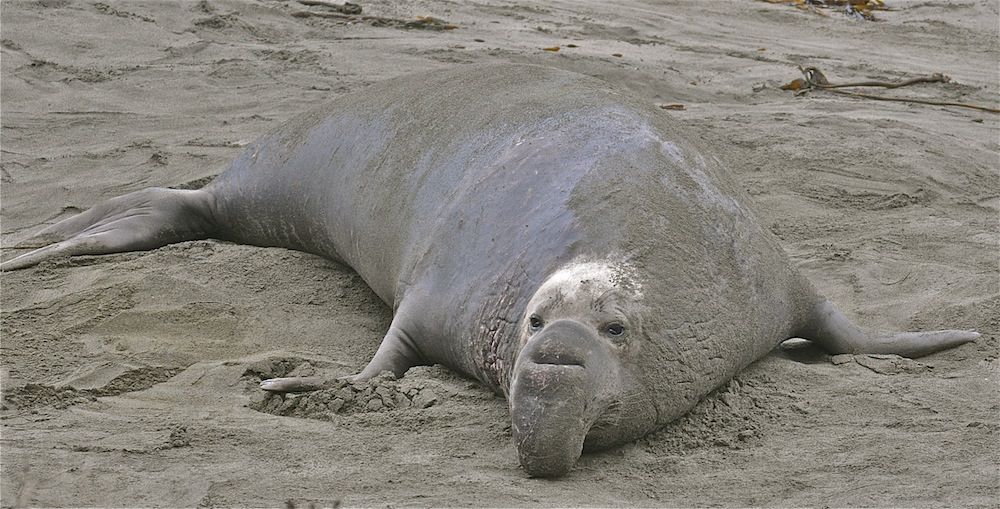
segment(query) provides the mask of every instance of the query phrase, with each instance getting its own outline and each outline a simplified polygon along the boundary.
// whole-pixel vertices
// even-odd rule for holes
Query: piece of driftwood
[[[781,87],[784,90],[793,90],[798,96],[813,90],[820,90],[843,95],[882,101],[903,102],[932,105],[961,107],[994,113],[1000,113],[1000,109],[980,105],[949,101],[942,101],[914,98],[896,98],[837,89],[848,87],[878,87],[890,89],[921,83],[946,83],[951,81],[949,77],[940,73],[936,73],[926,76],[922,76],[900,81],[864,81],[832,84],[817,67],[799,67],[804,79],[797,79]]]
[[[346,2],[342,4],[328,0],[296,0],[301,4],[309,6],[321,6],[333,9],[344,14],[360,14],[362,11],[362,6],[350,2]]]
[[[343,19],[352,22],[362,22],[375,27],[390,27],[402,29],[414,29],[435,31],[452,30],[460,28],[459,26],[431,16],[419,16],[412,20],[407,20],[375,16],[359,16],[333,12],[299,11],[291,12],[291,16],[300,18],[315,17]]]
[[[918,77],[900,81],[863,81],[834,84],[829,82],[823,73],[816,67],[800,68],[804,75],[807,83],[816,88],[828,89],[850,87],[869,87],[896,88],[921,83],[946,83],[951,81],[950,77],[940,73],[935,73],[931,75]]]

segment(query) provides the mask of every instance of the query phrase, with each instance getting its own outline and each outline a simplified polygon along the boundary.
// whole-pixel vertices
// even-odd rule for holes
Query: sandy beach
[[[521,62],[548,65],[597,77],[636,94],[686,125],[725,162],[799,269],[849,316],[868,328],[891,330],[974,329],[983,334],[977,342],[920,359],[865,355],[832,357],[813,347],[775,350],[673,424],[632,444],[584,456],[569,476],[555,480],[530,479],[518,465],[505,400],[439,366],[412,369],[402,380],[381,379],[350,391],[340,411],[270,400],[257,387],[260,378],[293,374],[348,375],[366,366],[388,326],[392,313],[349,268],[305,253],[206,240],[181,243],[152,251],[61,259],[2,275],[0,310],[0,506],[247,507],[411,506],[725,506],[994,507],[1000,496],[1000,341],[1000,115],[982,110],[868,99],[818,90],[799,95],[780,87],[802,76],[798,67],[818,67],[831,82],[901,80],[941,73],[951,80],[866,93],[999,107],[1000,4],[995,0],[889,0],[873,21],[853,19],[840,11],[753,0],[673,1],[362,1],[359,16],[286,0],[121,1],[22,0],[0,6],[0,242],[5,260],[30,249],[34,232],[106,199],[149,186],[197,188],[219,173],[244,145],[315,105],[392,76],[477,63]]]

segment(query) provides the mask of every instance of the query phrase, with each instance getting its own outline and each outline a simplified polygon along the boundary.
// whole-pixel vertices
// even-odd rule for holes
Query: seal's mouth
[[[533,477],[557,477],[569,472],[581,455],[588,432],[604,411],[603,394],[609,386],[609,373],[617,373],[616,360],[611,358],[597,334],[579,323],[567,320],[553,323],[529,341],[516,361],[511,389],[510,402],[513,435],[522,467]]]

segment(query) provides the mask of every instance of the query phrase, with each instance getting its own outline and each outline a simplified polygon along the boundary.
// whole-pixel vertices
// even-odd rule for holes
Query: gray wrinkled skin
[[[147,249],[182,240],[211,237],[264,246],[284,246],[339,260],[353,268],[396,313],[377,355],[357,377],[365,380],[387,369],[401,376],[414,364],[439,363],[476,379],[509,398],[514,436],[522,466],[533,476],[559,476],[570,470],[582,451],[631,441],[686,413],[701,398],[788,337],[812,338],[831,352],[878,352],[917,356],[972,340],[976,333],[957,331],[878,335],[859,330],[797,274],[771,234],[759,225],[744,195],[713,156],[692,144],[677,121],[600,81],[569,72],[527,65],[484,65],[398,78],[348,95],[296,119],[250,145],[217,180],[200,191],[146,190],[116,198],[41,232],[60,242],[4,263],[3,270],[26,267],[51,256]],[[285,390],[289,381],[264,381],[269,390]]]

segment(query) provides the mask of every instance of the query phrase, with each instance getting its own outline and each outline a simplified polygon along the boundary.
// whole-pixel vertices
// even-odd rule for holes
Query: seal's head
[[[509,398],[512,420],[512,431],[522,465],[530,475],[541,477],[559,476],[570,470],[584,449],[598,449],[636,439],[655,428],[657,418],[654,400],[643,387],[637,372],[641,365],[639,342],[643,335],[643,293],[635,269],[626,262],[587,261],[569,264],[552,274],[533,295],[526,308],[520,334],[521,349],[516,360]]]

